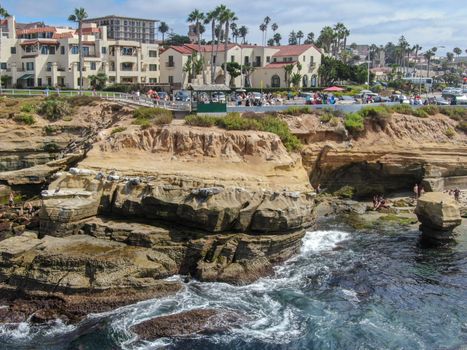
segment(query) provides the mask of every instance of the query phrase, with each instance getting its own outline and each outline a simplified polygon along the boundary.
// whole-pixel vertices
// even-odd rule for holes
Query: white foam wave
[[[350,234],[346,232],[334,230],[330,230],[328,231],[315,231],[306,233],[303,239],[303,244],[301,250],[301,255],[307,255],[311,253],[319,252],[329,250],[331,250],[336,247],[338,243],[345,240],[349,238]]]

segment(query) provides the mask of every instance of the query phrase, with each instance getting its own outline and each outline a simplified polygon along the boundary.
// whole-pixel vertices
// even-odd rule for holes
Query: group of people
[[[460,189],[456,187],[455,189],[447,190],[443,192],[448,193],[449,196],[453,196],[456,201],[459,202],[460,202],[460,197],[461,193]]]
[[[318,92],[315,92],[312,96],[308,94],[305,98],[305,104],[310,105],[317,105],[324,104],[335,105],[337,101],[337,100],[334,95],[330,94],[326,94]]]
[[[373,209],[375,210],[379,210],[385,208],[389,208],[389,201],[386,199],[381,195],[377,195],[373,196]]]
[[[425,192],[424,188],[423,188],[422,184],[415,184],[413,189],[414,197],[416,200],[422,196]]]
[[[19,216],[23,216],[25,215],[31,218],[34,214],[34,209],[31,202],[29,200],[28,202],[21,204],[19,210]],[[11,192],[8,199],[8,205],[10,209],[16,208],[15,207],[15,196],[14,192]]]

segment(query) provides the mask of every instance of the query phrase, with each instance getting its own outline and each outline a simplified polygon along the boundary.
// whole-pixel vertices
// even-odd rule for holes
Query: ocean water
[[[67,326],[60,323],[32,328],[26,324],[0,326],[0,349],[87,349],[92,350],[119,349],[223,349],[274,350],[317,349],[467,349],[467,233],[455,244],[440,248],[425,248],[420,242],[418,231],[396,226],[369,232],[352,231],[340,225],[331,223],[323,226],[321,230],[307,233],[299,255],[276,268],[275,275],[246,286],[234,286],[222,283],[202,283],[194,280],[186,284],[181,292],[174,296],[158,300],[149,300],[105,314],[93,315],[77,326]],[[166,315],[199,308],[213,308],[232,311],[247,316],[240,327],[221,334],[173,339],[161,339],[155,342],[140,341],[128,330],[131,326],[159,315]]]

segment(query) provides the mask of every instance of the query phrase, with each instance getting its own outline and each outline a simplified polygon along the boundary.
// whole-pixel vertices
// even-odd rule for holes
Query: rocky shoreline
[[[412,182],[423,183],[431,191],[466,178],[466,138],[462,136],[451,144],[431,131],[435,125],[451,125],[445,120],[413,121],[401,116],[391,122],[385,131],[373,129],[349,146],[335,130],[322,130],[324,126],[316,124],[316,116],[301,116],[287,121],[305,145],[301,153],[288,153],[277,135],[252,131],[228,131],[211,128],[188,127],[176,121],[171,125],[142,129],[132,124],[132,113],[105,103],[98,104],[81,111],[89,124],[97,118],[101,126],[87,132],[94,146],[86,150],[78,148],[57,161],[41,154],[35,163],[22,168],[18,162],[0,174],[0,200],[7,198],[11,190],[19,190],[25,186],[49,184],[32,202],[39,211],[25,220],[20,207],[3,209],[0,221],[0,323],[45,323],[57,319],[69,324],[79,323],[90,313],[100,313],[145,300],[172,295],[183,289],[183,283],[166,280],[171,276],[180,275],[206,282],[221,282],[243,285],[273,273],[273,267],[299,253],[304,234],[323,217],[332,216],[347,217],[362,228],[377,222],[412,225],[417,222],[414,212],[416,203],[405,194],[393,200],[391,208],[377,213],[372,211],[371,204],[343,197],[359,197],[385,188],[391,191],[403,190]],[[195,310],[186,314],[148,320],[133,330],[144,339],[208,332],[221,332],[235,325],[242,315],[227,315],[221,310]],[[414,138],[423,145],[409,152],[395,146],[407,137],[403,122],[416,129]],[[453,224],[443,226],[448,222],[459,224],[460,216],[453,220],[438,213],[424,214],[418,211],[422,223],[433,214],[441,218],[441,224],[430,228],[452,230]],[[37,144],[41,139],[38,131],[25,128],[20,135],[29,132]],[[53,135],[64,144],[73,142],[71,135]],[[327,188],[327,194],[317,194],[310,183]],[[375,146],[375,135],[382,135],[385,146]],[[14,153],[14,140],[8,138],[9,151]],[[354,185],[350,190],[332,193],[336,189],[348,188],[350,183]],[[80,135],[79,145],[86,147],[86,140]],[[20,142],[18,153],[24,152],[26,146]],[[113,132],[115,126],[126,130],[120,133]],[[434,152],[435,143],[443,146]],[[464,202],[460,209],[466,214]],[[399,126],[401,135],[394,134]]]

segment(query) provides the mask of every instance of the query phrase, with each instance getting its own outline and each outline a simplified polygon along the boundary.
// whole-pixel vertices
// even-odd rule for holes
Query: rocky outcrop
[[[368,121],[365,126],[366,130],[364,134],[354,139],[342,132],[341,124],[335,127],[320,122],[317,116],[309,115],[286,119],[293,131],[305,144],[302,153],[303,163],[308,172],[313,185],[319,184],[330,191],[335,191],[345,186],[352,186],[358,196],[371,196],[377,193],[389,193],[397,191],[408,191],[417,183],[423,183],[426,191],[439,191],[456,186],[467,187],[467,135],[461,132],[455,133],[453,137],[448,137],[448,130],[455,130],[457,122],[441,115],[424,118],[395,114],[384,126]]]
[[[432,192],[424,195],[418,200],[415,212],[420,222],[421,222],[420,229],[425,237],[437,240],[453,239],[453,230],[461,224],[462,220],[458,204],[453,198],[448,195],[443,193]]]
[[[198,334],[208,334],[223,333],[234,327],[238,327],[243,318],[236,313],[212,309],[197,309],[166,316],[158,317],[141,323],[132,327],[132,331],[138,335],[141,340],[153,341],[159,338],[170,337],[175,337],[192,336]]]

